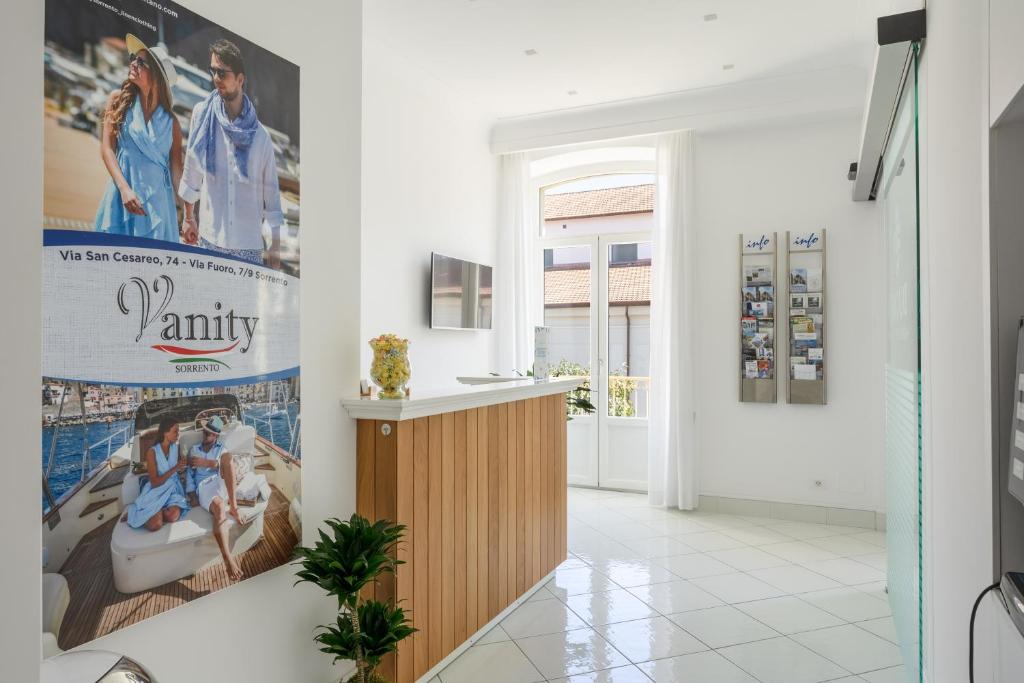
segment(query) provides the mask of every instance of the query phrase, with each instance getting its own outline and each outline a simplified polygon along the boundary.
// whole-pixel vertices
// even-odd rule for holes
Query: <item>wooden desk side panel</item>
[[[371,520],[375,519],[376,511],[374,506],[375,496],[375,485],[376,437],[375,433],[376,421],[370,420],[359,420],[357,426],[357,498],[356,513]],[[362,597],[368,600],[375,598],[374,585],[363,588]]]
[[[465,508],[465,552],[462,558],[466,579],[466,627],[467,637],[475,632],[486,623],[478,621],[478,544],[477,514],[478,508],[478,479],[477,466],[478,444],[477,410],[466,410]]]
[[[414,476],[397,476],[399,472],[415,472],[414,467],[415,443],[415,421],[410,420],[397,423],[398,436],[397,440],[396,467],[397,489],[396,504],[396,522],[406,527],[405,534],[397,549],[397,559],[407,564],[414,562],[416,541],[412,528],[415,502],[414,485]],[[397,655],[397,680],[414,680],[415,638],[408,638],[399,644]],[[398,606],[410,610],[414,607],[415,595],[414,576],[410,573],[397,573],[395,579],[395,593]]]
[[[485,407],[475,409],[477,416],[477,517],[476,521],[477,535],[476,557],[477,565],[477,629],[481,628],[490,620],[489,613],[489,549],[490,539],[489,514],[489,410]]]
[[[564,395],[560,394],[387,424],[392,428],[387,436],[382,432],[383,421],[360,420],[357,432],[357,511],[371,519],[385,517],[407,526],[397,557],[405,561],[394,576],[379,582],[374,595],[378,599],[398,599],[418,632],[384,663],[381,671],[397,683],[413,683],[564,560],[566,556],[566,415]]]
[[[466,561],[467,551],[467,462],[468,418],[467,411],[461,411],[454,414],[454,565],[453,569],[454,579],[454,642],[460,643],[466,640],[470,634],[467,630],[467,574]]]
[[[429,588],[429,622],[420,623],[415,621],[413,625],[427,633],[429,645],[429,666],[443,659],[442,636],[442,610],[443,598],[440,587],[442,572],[441,514],[442,510],[442,420],[440,415],[433,415],[428,418],[428,439],[429,475],[428,498],[429,514],[427,522],[429,529],[430,558],[427,567],[427,581]],[[415,524],[424,523],[419,520],[414,520]],[[415,573],[416,568],[408,568]]]
[[[442,439],[441,540],[442,561],[439,588],[442,598],[442,648],[445,653],[450,652],[456,646],[455,635],[455,582],[454,575],[455,551],[454,545],[455,531],[454,461],[455,457],[454,428],[455,413],[444,413],[442,417]]]
[[[430,477],[429,470],[429,420],[425,417],[414,420],[413,467],[413,481],[414,515],[407,523],[409,527],[405,533],[414,539],[412,567],[429,567],[431,554],[435,551],[430,548],[429,529],[430,525],[429,488]],[[413,603],[409,605],[410,617],[415,623],[430,624],[430,598],[429,571],[414,572],[400,572],[400,581],[411,575],[414,588]],[[422,627],[412,637],[414,644],[414,678],[429,670],[430,655],[427,629]]]

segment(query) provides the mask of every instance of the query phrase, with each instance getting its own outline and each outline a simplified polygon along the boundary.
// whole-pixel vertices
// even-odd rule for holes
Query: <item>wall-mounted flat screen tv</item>
[[[492,287],[492,267],[455,258],[433,253],[431,273],[431,327],[435,329],[491,329],[493,304]]]

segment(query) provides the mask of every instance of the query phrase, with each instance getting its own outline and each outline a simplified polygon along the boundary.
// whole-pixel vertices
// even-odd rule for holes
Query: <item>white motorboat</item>
[[[179,448],[183,452],[199,441],[204,421],[217,414],[226,422],[221,438],[226,450],[241,457],[262,484],[259,496],[250,506],[240,508],[243,524],[232,522],[229,534],[231,549],[247,578],[288,562],[300,537],[300,460],[257,433],[253,424],[247,424],[237,398],[230,393],[153,399],[137,407],[129,439],[115,451],[108,446],[108,455],[56,501],[50,493],[45,468],[43,476],[44,497],[50,502],[42,518],[44,653],[56,654],[230,585],[213,535],[211,515],[201,508],[193,507],[187,515],[155,532],[131,528],[121,520],[125,507],[138,495],[140,477],[146,472],[141,457],[154,439],[156,425],[168,414],[179,423]],[[292,433],[288,443],[297,445],[298,433]]]

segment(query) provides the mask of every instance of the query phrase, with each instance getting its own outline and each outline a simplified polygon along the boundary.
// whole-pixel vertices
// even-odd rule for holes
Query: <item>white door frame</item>
[[[590,248],[590,342],[589,346],[591,401],[597,409],[594,415],[573,416],[569,430],[584,433],[584,440],[597,446],[587,455],[585,468],[569,473],[569,483],[573,485],[641,491],[647,490],[646,476],[635,478],[616,477],[614,457],[628,457],[620,453],[612,453],[610,448],[612,433],[630,430],[644,430],[643,438],[638,440],[646,444],[648,418],[613,417],[608,415],[608,393],[606,387],[608,382],[609,330],[608,282],[609,248],[612,244],[648,242],[652,239],[649,231],[543,238],[537,241],[537,252],[541,261],[539,290],[541,294],[539,320],[544,320],[543,299],[544,284],[543,253],[546,249],[577,246]],[[639,439],[628,439],[633,444]],[[646,447],[643,456],[646,462]]]
[[[599,487],[640,491],[646,491],[648,484],[646,474],[646,447],[649,422],[647,418],[609,416],[608,411],[608,390],[601,391],[595,404],[598,409],[598,457]],[[615,244],[648,242],[652,240],[650,231],[639,231],[598,235],[597,240],[600,253],[596,263],[596,268],[599,278],[599,294],[596,298],[599,306],[598,336],[599,358],[598,367],[601,386],[605,387],[609,383],[608,372],[610,316],[609,295],[609,278],[610,246]],[[633,457],[612,448],[612,433],[642,429],[641,438],[628,439],[630,443],[643,442],[642,455],[645,462],[642,477],[623,477],[616,474],[622,469],[616,466],[615,459]]]
[[[590,399],[597,406],[597,399],[602,393],[600,389],[601,382],[599,347],[600,333],[596,294],[599,290],[598,272],[599,246],[597,237],[592,235],[573,237],[542,238],[537,241],[537,252],[540,262],[539,275],[540,309],[537,318],[544,325],[544,276],[543,255],[545,250],[567,247],[588,247],[590,251],[590,286],[591,296],[588,364],[591,370],[590,381],[591,392]],[[569,485],[599,487],[599,458],[595,452],[594,457],[585,457],[582,462],[584,468],[570,467],[567,476]],[[600,447],[600,428],[598,413],[591,415],[573,415],[568,427],[569,434],[575,432],[586,442]],[[577,454],[570,452],[569,457],[578,465]]]
[[[597,415],[575,416],[569,424],[570,459],[574,434],[582,434],[584,441],[594,445],[586,467],[580,469],[578,474],[567,473],[570,485],[647,490],[647,481],[609,481],[601,476],[602,464],[606,476],[610,469],[607,453],[608,424],[622,429],[646,427],[646,420],[607,417],[607,394],[602,389],[604,385],[603,372],[598,372],[599,361],[607,357],[607,349],[601,350],[601,340],[607,336],[607,306],[595,315],[601,284],[598,274],[601,270],[600,245],[597,235],[568,237],[544,237],[543,196],[545,188],[570,181],[598,175],[630,173],[656,173],[653,136],[615,142],[605,141],[552,150],[540,150],[531,154],[531,174],[533,163],[542,158],[551,161],[561,157],[569,163],[549,165],[552,171],[532,173],[527,191],[539,201],[532,205],[537,212],[537,230],[533,236],[534,259],[530,276],[540,286],[535,288],[532,306],[538,321],[543,321],[543,249],[551,247],[589,244],[591,251],[591,333],[590,356],[592,401],[599,410],[604,406],[603,418]],[[603,236],[607,240],[628,235],[634,241],[647,241],[651,239],[649,230]],[[607,275],[604,275],[604,291],[603,302],[607,299]],[[605,330],[600,329],[604,320]]]

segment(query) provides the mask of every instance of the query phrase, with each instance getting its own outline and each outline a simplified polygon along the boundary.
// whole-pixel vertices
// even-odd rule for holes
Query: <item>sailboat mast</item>
[[[82,428],[83,452],[80,476],[83,481],[86,479],[87,471],[87,465],[92,465],[89,461],[88,426],[86,419],[86,408],[84,386],[81,382],[77,383],[80,405]]]
[[[60,403],[51,441],[50,450],[44,481],[48,480],[52,472],[55,461],[55,454],[57,442],[59,436],[64,405],[67,397],[69,387],[65,384],[61,384],[61,388]]]

